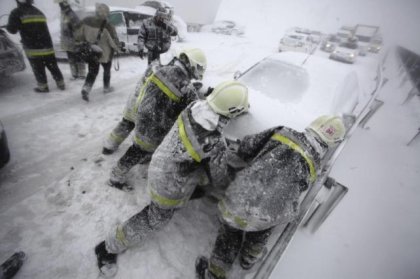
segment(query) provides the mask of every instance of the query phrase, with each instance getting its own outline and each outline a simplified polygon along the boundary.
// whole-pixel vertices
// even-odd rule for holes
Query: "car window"
[[[122,13],[118,12],[119,13],[110,13],[110,15],[108,17],[109,22],[114,26],[124,26],[126,25],[123,17]]]
[[[282,102],[294,102],[300,100],[309,85],[309,76],[305,69],[279,61],[270,59],[266,59],[255,66],[241,77],[240,80],[254,89],[272,98],[277,99]]]
[[[124,14],[128,23],[128,27],[131,28],[139,28],[141,25],[142,21],[150,17],[149,15],[146,15],[138,13],[132,13],[128,12]]]

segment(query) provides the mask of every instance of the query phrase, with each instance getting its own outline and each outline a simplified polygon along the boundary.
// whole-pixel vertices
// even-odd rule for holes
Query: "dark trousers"
[[[158,51],[150,50],[149,49],[148,56],[148,63],[150,66],[151,62],[152,62],[157,59],[160,63],[160,53]]]
[[[90,61],[88,64],[88,73],[85,82],[85,86],[91,88],[93,85],[99,72],[100,64],[102,65],[103,69],[103,82],[104,88],[108,88],[110,86],[111,72],[112,60],[106,63],[101,63],[94,61]]]
[[[240,261],[243,261],[247,263],[256,262],[261,256],[272,230],[272,228],[260,231],[248,232],[243,231],[222,223],[219,229],[218,234],[210,259],[209,270],[212,274],[214,278],[222,279],[226,278],[226,274],[230,269],[239,253],[240,255]]]
[[[62,82],[63,80],[63,76],[58,66],[57,61],[55,55],[49,55],[47,56],[40,57],[34,58],[28,58],[29,61],[36,79],[39,86],[43,87],[47,87],[48,83],[47,81],[46,68],[49,70],[53,78],[56,82]]]
[[[118,164],[129,170],[137,164],[144,164],[149,162],[152,154],[141,149],[141,148],[134,144],[132,144],[123,156],[119,159]]]

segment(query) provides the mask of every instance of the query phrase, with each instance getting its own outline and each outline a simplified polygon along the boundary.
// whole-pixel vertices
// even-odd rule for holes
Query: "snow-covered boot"
[[[14,254],[1,265],[0,272],[0,278],[3,279],[9,279],[13,277],[19,270],[23,264],[24,260],[25,260],[26,256],[24,252],[18,252]]]
[[[117,272],[117,254],[109,253],[106,249],[105,241],[100,242],[95,248],[95,255],[96,253],[98,267],[102,275],[107,278],[110,278],[115,276]]]
[[[108,87],[104,87],[103,89],[103,93],[106,94],[114,91],[114,87],[110,86]]]
[[[58,80],[60,81],[56,81],[57,87],[61,90],[65,90],[65,85],[64,80]]]
[[[267,249],[265,246],[264,248],[260,255],[259,256],[247,255],[246,256],[242,255],[241,256],[239,262],[240,262],[240,266],[245,270],[250,270],[255,264],[259,262],[264,258],[267,253]]]
[[[39,84],[39,86],[33,89],[36,93],[48,93],[49,91],[48,85],[44,86],[40,86]]]
[[[102,154],[107,155],[113,154],[114,152],[114,150],[104,147],[103,146],[102,153]]]
[[[196,278],[199,279],[225,279],[225,277],[217,277],[210,272],[209,269],[209,261],[206,257],[202,256],[201,256],[197,258],[195,263],[196,273]]]
[[[111,179],[108,181],[108,185],[110,186],[126,192],[130,192],[134,190],[133,186],[130,185],[125,182],[121,182],[115,181]]]
[[[89,102],[89,93],[84,89],[83,88],[81,92],[82,98],[83,100],[87,102]]]

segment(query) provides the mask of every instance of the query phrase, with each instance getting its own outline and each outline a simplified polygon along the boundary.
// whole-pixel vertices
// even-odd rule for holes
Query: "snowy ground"
[[[119,120],[127,97],[145,68],[145,62],[135,57],[122,57],[120,61],[121,71],[112,71],[112,83],[116,91],[104,96],[100,71],[89,105],[80,99],[81,81],[69,81],[69,69],[67,63],[59,63],[67,82],[67,91],[61,92],[50,82],[51,94],[33,94],[35,82],[30,68],[0,81],[0,118],[5,126],[12,155],[11,162],[0,171],[0,263],[17,250],[24,250],[29,258],[16,278],[94,278],[98,277],[93,248],[115,223],[126,220],[149,202],[144,188],[146,171],[145,167],[133,170],[129,181],[137,186],[134,193],[124,193],[106,186],[110,168],[129,145],[129,140],[112,156],[100,155],[102,140]],[[407,146],[407,142],[416,134],[420,122],[419,101],[417,97],[402,105],[410,88],[407,83],[400,85],[401,80],[391,59],[387,69],[388,82],[379,97],[385,104],[368,124],[366,129],[358,128],[336,163],[331,175],[351,190],[315,235],[303,230],[299,231],[274,272],[272,278],[390,278],[415,279],[420,277],[419,261],[420,257],[420,187],[420,139]],[[216,233],[216,220],[213,206],[210,202],[194,201],[177,213],[169,226],[157,234],[146,245],[128,251],[119,257],[119,272],[116,278],[155,278],[160,279],[193,278],[194,259],[200,254],[208,255]],[[276,51],[278,38],[272,45],[262,41],[211,34],[191,34],[188,43],[174,45],[173,52],[186,46],[196,46],[204,49],[208,57],[209,66],[206,81],[212,85],[217,80],[231,78],[235,70],[244,69],[255,61]]]

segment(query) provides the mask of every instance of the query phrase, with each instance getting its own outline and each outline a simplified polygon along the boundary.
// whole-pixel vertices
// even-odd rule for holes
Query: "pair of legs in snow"
[[[65,90],[65,85],[64,81],[63,76],[58,66],[57,61],[55,55],[47,55],[49,56],[44,56],[32,58],[28,58],[29,61],[37,82],[37,86],[33,91],[40,93],[45,93],[49,92],[49,89],[47,80],[46,69],[48,69],[56,83],[58,88],[61,90]]]
[[[266,250],[265,246],[272,230],[271,228],[262,231],[250,232],[245,232],[222,223],[219,229],[218,234],[211,256],[209,260],[203,257],[198,257],[196,265],[196,270],[198,278],[217,279],[225,279],[239,253],[241,266],[245,269],[250,269],[259,260],[263,257]],[[156,232],[168,224],[175,212],[176,208],[163,208],[152,201],[148,206],[112,231],[107,238],[95,247],[98,263],[101,272],[108,276],[114,276],[117,270],[116,264],[117,260],[117,255],[123,252],[130,247],[144,243],[152,233]]]
[[[72,77],[72,79],[85,79],[86,77],[86,68],[85,63],[76,52],[67,51],[68,62],[69,64]]]
[[[88,102],[89,100],[89,94],[92,89],[94,83],[99,72],[100,65],[102,65],[103,71],[103,91],[104,93],[108,93],[113,91],[113,89],[110,85],[111,74],[112,60],[108,61],[110,62],[104,63],[100,63],[96,61],[89,61],[88,64],[88,73],[83,87],[81,92],[82,96],[82,99]]]

